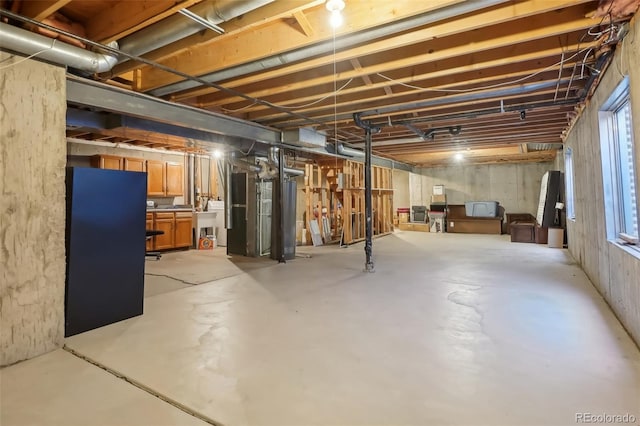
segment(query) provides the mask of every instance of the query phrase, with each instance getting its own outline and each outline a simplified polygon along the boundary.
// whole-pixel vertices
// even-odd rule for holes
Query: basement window
[[[567,148],[565,151],[565,194],[566,210],[567,218],[571,220],[575,220],[574,189],[574,182],[573,159],[573,152],[571,148]]]
[[[629,78],[625,77],[601,108],[599,116],[604,192],[607,239],[625,244],[635,244],[638,250],[638,209],[636,183],[636,167],[634,163],[634,145],[632,129],[632,119],[630,97]]]

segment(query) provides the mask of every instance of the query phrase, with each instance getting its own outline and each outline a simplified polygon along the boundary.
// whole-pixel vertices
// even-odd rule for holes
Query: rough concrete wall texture
[[[392,170],[392,180],[394,192],[393,193],[393,204],[394,208],[410,207],[409,186],[409,178],[410,172],[396,169]]]
[[[408,207],[416,205],[425,205],[425,199],[426,195],[423,186],[423,180],[420,174],[409,172],[409,196],[410,206],[406,206]]]
[[[570,252],[587,274],[594,285],[598,289],[637,344],[640,344],[640,268],[640,253],[633,254],[629,249],[624,249],[613,242],[607,241],[605,218],[605,210],[598,114],[600,108],[623,78],[628,74],[630,81],[631,105],[635,146],[636,172],[640,161],[640,48],[640,20],[636,17],[622,45],[617,48],[614,58],[601,80],[595,94],[568,136],[565,144],[573,149],[574,177],[574,194],[576,217],[575,221],[569,220],[567,224],[568,239]],[[640,173],[636,173],[636,189],[640,184]]]
[[[554,164],[550,162],[539,163],[498,164],[482,165],[457,165],[449,167],[427,168],[421,169],[422,179],[425,196],[425,203],[429,204],[434,185],[444,185],[448,204],[463,204],[470,201],[497,201],[505,209],[505,213],[529,213],[535,215],[539,199],[541,179],[546,171],[554,169]]]
[[[65,134],[66,92],[65,69],[31,60],[0,52],[3,69],[0,75],[0,364],[5,365],[36,356],[61,346],[64,336],[65,247],[65,174],[66,152]]]

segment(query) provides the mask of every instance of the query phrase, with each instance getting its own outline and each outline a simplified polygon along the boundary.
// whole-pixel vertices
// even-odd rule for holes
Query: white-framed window
[[[566,148],[565,153],[565,204],[567,219],[575,220],[574,188],[573,154],[573,150],[570,148]]]
[[[638,239],[638,205],[636,185],[636,167],[634,159],[634,146],[629,81],[626,76],[602,107],[599,113],[605,209],[607,236],[609,240],[621,239],[628,242]]]

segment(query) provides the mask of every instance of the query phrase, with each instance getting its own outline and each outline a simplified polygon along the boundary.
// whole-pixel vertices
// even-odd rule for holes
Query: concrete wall
[[[541,177],[546,171],[555,169],[552,162],[540,163],[499,164],[479,165],[462,165],[443,168],[421,168],[421,185],[414,185],[421,188],[420,204],[429,206],[433,185],[444,184],[448,204],[463,204],[468,201],[498,201],[507,213],[530,213],[535,215],[539,201]]]
[[[36,356],[61,346],[64,334],[65,251],[65,138],[66,88],[65,69],[30,60],[19,62],[22,58],[0,52],[3,69],[0,73],[0,323],[0,365],[5,365]]]
[[[392,172],[392,186],[394,190],[393,197],[394,215],[395,213],[395,209],[405,207],[410,207],[410,190],[409,192],[410,184],[409,184],[411,172],[395,169]]]
[[[569,249],[573,256],[585,271],[595,286],[605,298],[637,344],[640,344],[640,277],[640,252],[633,255],[631,251],[606,240],[602,170],[598,118],[598,112],[601,106],[621,80],[623,74],[628,74],[630,79],[634,139],[635,143],[636,171],[640,165],[640,52],[639,20],[635,19],[630,31],[623,43],[622,48],[618,47],[613,61],[604,75],[595,94],[569,135],[565,144],[573,149],[576,221],[568,221],[567,225]],[[640,173],[636,173],[636,188],[640,185]]]

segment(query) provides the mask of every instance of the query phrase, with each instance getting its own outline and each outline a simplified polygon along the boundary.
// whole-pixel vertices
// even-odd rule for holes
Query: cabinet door
[[[164,163],[161,161],[147,160],[146,164],[147,174],[148,172],[147,181],[147,196],[163,196],[166,194],[164,190],[165,184]]]
[[[145,160],[136,158],[124,158],[124,170],[129,171],[145,172],[146,170],[145,164]]]
[[[183,165],[179,163],[167,162],[166,165],[166,196],[182,196],[184,191],[183,179],[184,175],[183,169]]]
[[[122,157],[103,155],[92,156],[91,161],[92,167],[100,168],[102,169],[123,170],[123,159]]]
[[[174,213],[155,213],[154,229],[164,231],[164,234],[155,236],[155,242],[154,249],[159,250],[174,248],[175,244],[174,234],[175,226],[175,222]]]
[[[192,244],[192,213],[190,212],[186,213],[178,212],[176,213],[175,228],[175,239],[174,243],[175,247],[190,247]]]
[[[153,237],[146,240],[146,251],[150,251],[153,250],[154,241]],[[146,229],[149,230],[153,230],[153,219],[151,218],[152,219],[147,218],[146,223]]]

